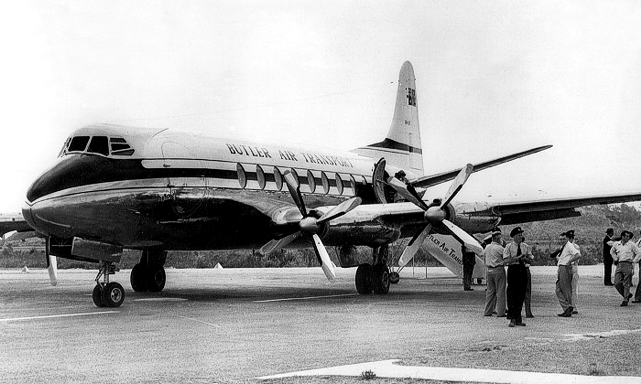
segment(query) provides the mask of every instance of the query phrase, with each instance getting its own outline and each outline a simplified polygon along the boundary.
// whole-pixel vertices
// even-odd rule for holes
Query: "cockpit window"
[[[77,136],[73,138],[72,139],[70,145],[69,144],[68,152],[81,152],[85,150],[89,141],[90,136]]]
[[[90,144],[88,148],[88,152],[101,154],[106,156],[109,154],[108,141],[106,136],[94,136],[91,140]]]
[[[116,155],[130,156],[135,152],[125,140],[124,138],[110,137],[111,150],[111,154]]]

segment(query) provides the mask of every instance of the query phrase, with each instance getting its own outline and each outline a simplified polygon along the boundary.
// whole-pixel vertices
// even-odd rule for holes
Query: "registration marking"
[[[12,322],[23,321],[36,320],[45,319],[58,318],[71,317],[86,316],[106,314],[112,314],[119,313],[119,311],[108,311],[104,312],[100,312],[80,313],[70,314],[52,315],[40,316],[26,317],[16,318],[0,319],[0,323],[5,322]]]
[[[359,294],[355,293],[352,293],[350,294],[326,295],[320,296],[299,297],[291,298],[274,299],[266,300],[254,301],[254,303],[262,303],[277,302],[286,301],[307,300],[318,299],[323,298],[338,297],[355,296]]]

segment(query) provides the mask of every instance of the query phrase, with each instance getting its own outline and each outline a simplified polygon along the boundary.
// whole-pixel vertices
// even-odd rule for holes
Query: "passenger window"
[[[273,169],[275,184],[276,182],[276,188],[278,191],[282,190],[283,184],[283,182],[282,175],[277,167],[274,167]]]
[[[321,172],[321,178],[323,189],[325,194],[329,193],[330,189],[330,184],[329,180],[327,176],[324,172]]]
[[[315,179],[313,174],[309,169],[307,172],[307,177],[310,190],[311,193],[314,193],[316,188],[316,184]]]
[[[108,141],[107,137],[103,136],[94,136],[91,140],[88,150],[88,152],[97,153],[107,156],[109,153],[108,145]]]
[[[243,167],[240,163],[237,163],[237,175],[240,186],[244,189],[246,187],[247,183],[247,179],[245,171]]]
[[[89,136],[77,136],[73,138],[72,138],[71,142],[69,146],[69,152],[81,152],[85,151],[86,148],[89,141]]]
[[[265,174],[264,174],[263,170],[260,165],[256,165],[256,174],[258,183],[260,188],[263,189],[265,188],[266,184]]]
[[[339,174],[337,172],[335,175],[336,184],[338,191],[338,192],[341,196],[343,194],[343,190],[344,188],[342,180]]]

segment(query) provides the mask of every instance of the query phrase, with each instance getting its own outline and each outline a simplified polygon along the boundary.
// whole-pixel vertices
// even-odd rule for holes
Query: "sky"
[[[20,0],[0,5],[0,37],[3,49],[0,65],[0,162],[2,169],[0,212],[19,212],[30,183],[53,163],[66,137],[75,129],[92,123],[113,123],[147,127],[166,127],[271,142],[347,150],[383,140],[392,119],[398,74],[404,61],[409,60],[415,69],[425,171],[433,174],[546,144],[555,146],[550,150],[472,175],[457,198],[463,200],[526,199],[640,191],[641,145],[641,1],[267,1],[42,1]]]

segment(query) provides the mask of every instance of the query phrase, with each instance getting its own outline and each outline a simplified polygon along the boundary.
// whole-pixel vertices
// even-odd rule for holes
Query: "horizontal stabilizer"
[[[552,147],[552,145],[546,145],[499,158],[485,162],[473,165],[473,172],[476,172],[504,163],[523,157],[548,149]],[[409,181],[415,187],[425,188],[443,183],[454,179],[460,171],[460,168],[455,170],[450,171],[434,175],[425,176]]]

